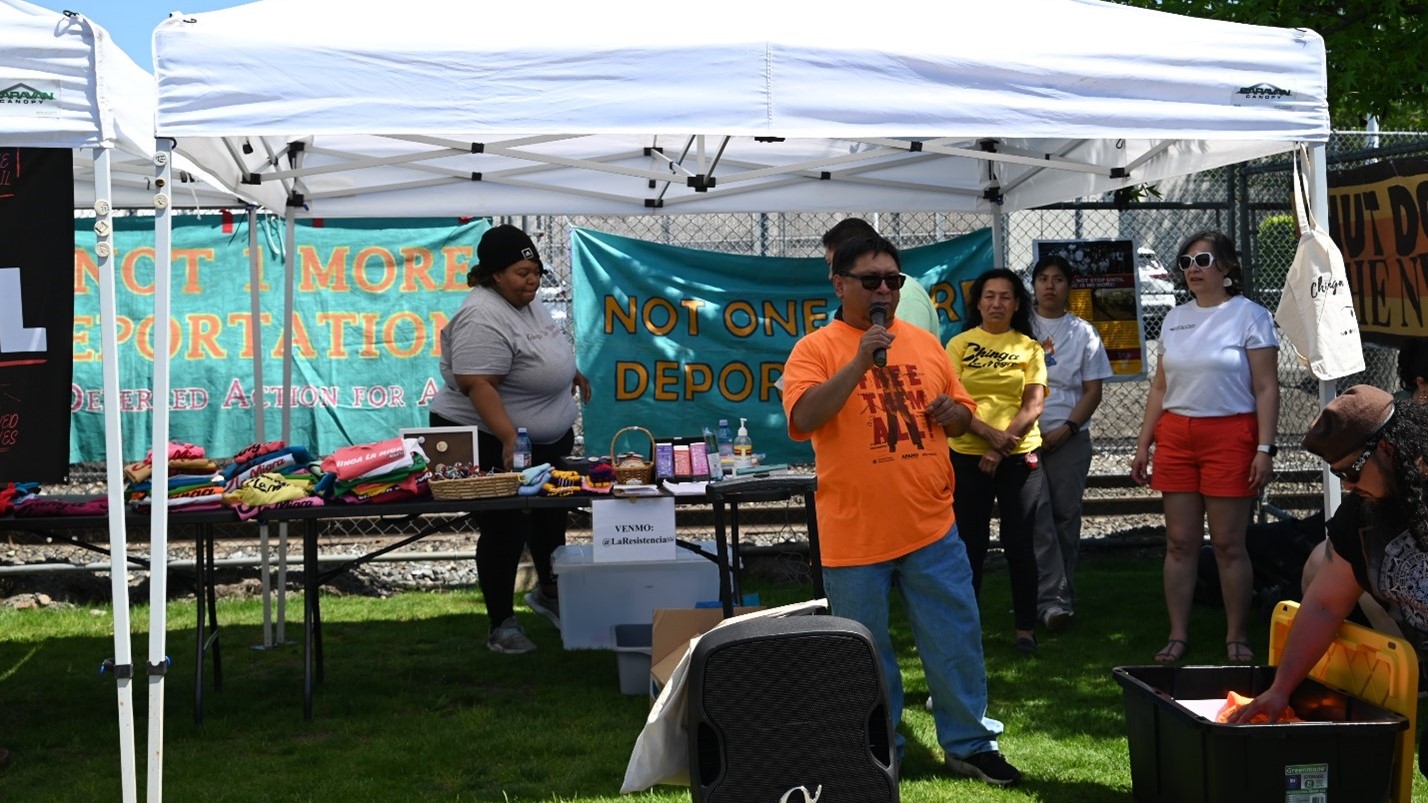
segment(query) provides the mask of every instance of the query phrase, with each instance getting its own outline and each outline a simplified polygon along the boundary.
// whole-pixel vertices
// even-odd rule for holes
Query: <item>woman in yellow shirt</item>
[[[965,388],[978,405],[967,434],[949,440],[956,479],[953,510],[972,565],[974,588],[980,594],[982,570],[988,546],[993,503],[1000,508],[1000,537],[1011,579],[1017,650],[1028,654],[1036,651],[1035,627],[1038,577],[1033,547],[1033,530],[1039,507],[1049,503],[1044,474],[1040,469],[1041,436],[1037,424],[1046,397],[1047,375],[1043,349],[1032,333],[1030,295],[1018,275],[1002,267],[985,272],[972,283],[965,306],[966,330],[951,340],[946,348]]]

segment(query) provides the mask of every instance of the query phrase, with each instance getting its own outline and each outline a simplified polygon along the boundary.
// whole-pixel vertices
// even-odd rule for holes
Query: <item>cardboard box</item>
[[[650,700],[652,704],[673,673],[679,662],[688,650],[690,640],[707,632],[724,619],[722,607],[708,608],[656,609],[653,614],[650,680]],[[735,607],[734,614],[739,615],[761,610],[763,606]]]

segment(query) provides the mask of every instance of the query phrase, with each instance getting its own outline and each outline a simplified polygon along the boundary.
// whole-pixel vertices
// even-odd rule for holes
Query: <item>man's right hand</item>
[[[864,362],[864,371],[874,366],[874,353],[879,349],[888,349],[895,338],[883,325],[872,325],[864,333],[859,344],[857,357]]]

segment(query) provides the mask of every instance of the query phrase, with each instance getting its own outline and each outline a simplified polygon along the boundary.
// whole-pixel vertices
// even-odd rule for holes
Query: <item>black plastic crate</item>
[[[1409,724],[1408,718],[1328,688],[1312,680],[1304,680],[1291,698],[1291,707],[1306,722],[1251,726],[1220,724],[1194,714],[1175,699],[1224,699],[1231,690],[1247,696],[1257,695],[1270,687],[1276,668],[1268,666],[1190,667],[1135,666],[1114,668],[1113,674],[1123,688],[1134,800],[1170,803],[1338,803],[1343,800],[1364,803],[1389,800],[1395,765],[1395,739]]]

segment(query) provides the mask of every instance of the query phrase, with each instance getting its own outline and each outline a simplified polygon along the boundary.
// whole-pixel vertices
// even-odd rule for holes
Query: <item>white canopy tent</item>
[[[548,0],[534,7],[441,0],[408,0],[396,6],[351,4],[342,0],[260,0],[220,11],[172,16],[154,30],[158,134],[217,178],[287,216],[289,254],[295,217],[575,214],[618,215],[869,209],[996,213],[1026,209],[1289,151],[1299,142],[1319,147],[1316,205],[1327,205],[1321,149],[1329,134],[1324,42],[1313,31],[1250,26],[1182,17],[1091,0],[1011,0],[978,4],[917,3],[850,13],[808,0],[733,0],[708,9],[615,1]],[[167,421],[155,416],[154,443],[165,443]],[[167,315],[167,291],[156,287],[157,315]]]
[[[79,14],[55,12],[20,0],[0,0],[0,129],[0,146],[88,150],[92,158],[75,158],[73,173],[74,208],[93,211],[96,235],[95,256],[99,268],[104,398],[119,399],[117,335],[112,215],[119,209],[240,206],[252,203],[219,186],[183,156],[177,156],[164,186],[157,184],[154,127],[156,96],[153,78],[114,44],[105,30]],[[117,686],[123,800],[135,801],[137,790],[127,552],[120,411],[118,404],[104,405],[111,587],[114,609],[114,669]],[[164,600],[164,564],[167,548],[150,549],[157,599]],[[164,662],[163,626],[151,630],[151,664]],[[151,670],[151,723],[162,723],[162,701],[153,706],[152,691],[161,675]],[[204,154],[204,143],[196,143],[193,153]]]
[[[411,0],[396,13],[329,0],[265,0],[220,11],[172,17],[154,31],[160,131],[230,186],[247,180],[271,209],[301,201],[294,215],[328,216],[562,213],[626,214],[871,208],[948,211],[1019,210],[1259,157],[1328,138],[1324,45],[1314,32],[1199,20],[1090,0],[1012,0],[983,4],[915,4],[902,13],[841,14],[807,0],[780,4],[735,0],[694,19],[630,0],[594,4],[554,0],[534,9],[518,5]],[[224,143],[221,164],[191,150],[206,143]]]
[[[114,209],[151,209],[154,205],[154,122],[156,99],[152,77],[117,47],[103,28],[78,15],[65,15],[19,0],[0,0],[0,93],[26,87],[43,92],[55,91],[55,101],[46,104],[0,103],[0,142],[13,147],[100,149],[109,151],[110,177],[106,198]],[[168,194],[179,207],[242,206],[237,193],[218,188],[214,180],[180,157],[174,187]],[[74,191],[76,208],[93,208],[98,183],[93,163],[75,162]],[[203,144],[195,144],[195,152],[203,154]]]
[[[75,159],[74,204],[96,208],[96,258],[99,266],[101,315],[105,322],[116,322],[111,210],[130,182],[113,178],[115,173],[136,165],[152,174],[153,125],[144,118],[146,83],[132,75],[148,76],[111,43],[105,31],[82,17],[60,14],[17,0],[0,0],[0,92],[54,96],[40,104],[0,104],[0,146],[86,150],[92,152],[92,163]],[[111,585],[114,610],[114,661],[117,690],[123,799],[136,800],[135,752],[127,561],[122,465],[123,458],[119,405],[104,404]],[[119,398],[116,327],[106,324],[102,330],[103,380],[105,399]],[[153,206],[153,191],[142,200],[128,199],[134,205]],[[147,108],[153,110],[152,91]]]

